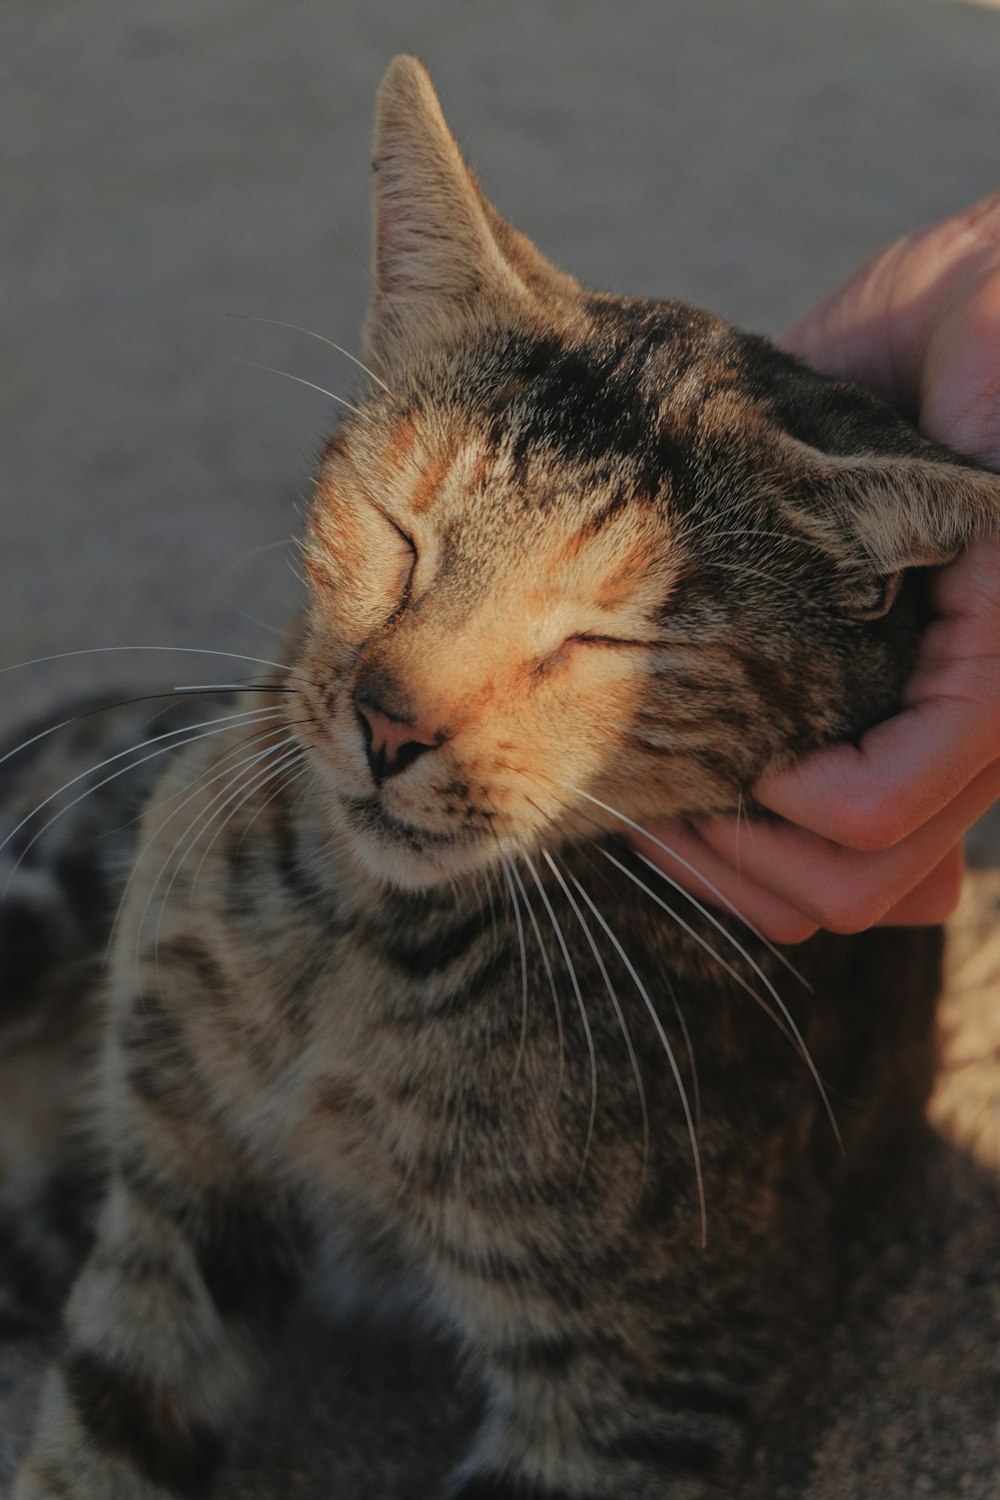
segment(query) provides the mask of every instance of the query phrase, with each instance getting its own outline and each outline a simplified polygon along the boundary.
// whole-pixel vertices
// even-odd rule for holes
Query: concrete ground
[[[498,206],[554,259],[592,286],[693,300],[765,332],[779,329],[888,238],[974,200],[1000,180],[1000,8],[941,0],[486,0],[6,0],[0,12],[0,185],[6,270],[0,292],[4,376],[0,393],[0,667],[32,657],[93,647],[178,645],[272,655],[294,588],[285,544],[307,487],[311,458],[332,414],[326,397],[239,361],[270,364],[350,396],[354,367],[313,339],[232,313],[302,324],[354,349],[369,290],[367,164],[374,87],[391,53],[414,50],[429,65],[449,118]],[[947,1143],[969,1170],[940,1158],[941,1180],[954,1184],[949,1235],[974,1261],[959,1271],[939,1244],[927,1273],[939,1290],[923,1364],[907,1355],[919,1303],[878,1314],[871,1342],[890,1371],[919,1370],[917,1425],[879,1413],[885,1380],[865,1398],[858,1474],[809,1491],[814,1498],[1000,1496],[988,1453],[1000,1401],[988,1323],[954,1280],[968,1275],[995,1300],[1000,1254],[990,1249],[1000,1148],[971,1151],[961,1130]],[[88,656],[0,675],[0,728],[87,687],[220,680],[239,666],[211,658],[125,653]],[[990,969],[967,1034],[974,1049],[997,1045],[989,1024]],[[864,1329],[840,1361],[844,1391],[862,1389]],[[0,1370],[0,1394],[29,1390],[11,1365]],[[997,923],[992,893],[976,909],[987,939]],[[973,1406],[979,1423],[967,1443],[962,1423]],[[997,1110],[994,1072],[983,1111]]]

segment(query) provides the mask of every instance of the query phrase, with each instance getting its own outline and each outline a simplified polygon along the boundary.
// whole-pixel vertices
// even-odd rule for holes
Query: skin
[[[951,914],[959,899],[963,873],[962,836],[1000,795],[1000,542],[981,539],[931,577],[934,612],[900,714],[870,731],[857,746],[835,746],[781,772],[767,775],[752,789],[757,800],[779,817],[773,824],[720,817],[701,821],[693,831],[665,822],[652,830],[706,877],[746,918],[776,942],[801,942],[821,928],[849,934],[874,926],[936,923]],[[868,385],[932,437],[994,469],[1000,469],[1000,195],[998,191],[954,216],[905,236],[880,253],[780,337],[781,345],[824,372]],[[710,902],[714,895],[659,847],[635,840],[667,873]]]

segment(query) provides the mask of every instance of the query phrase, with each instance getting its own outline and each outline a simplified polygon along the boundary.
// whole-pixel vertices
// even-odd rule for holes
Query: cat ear
[[[908,569],[949,563],[965,545],[986,534],[1000,535],[1000,475],[976,467],[914,434],[914,444],[928,449],[928,457],[884,456],[852,459],[815,455],[821,469],[814,492],[820,504],[813,518],[835,537],[835,546],[843,555],[853,578],[849,611],[861,618],[875,619],[889,611],[898,591],[900,575]]]
[[[379,89],[374,146],[374,238],[376,294],[365,331],[369,356],[382,364],[417,353],[429,342],[453,333],[459,319],[483,317],[500,306],[526,300],[544,284],[568,290],[577,284],[551,267],[525,237],[507,225],[485,198],[449,130],[426,70],[414,57],[398,56],[391,63]]]
[[[753,346],[762,366],[770,356],[772,409],[781,430],[779,464],[789,466],[801,522],[841,565],[845,582],[845,610],[864,619],[887,613],[898,591],[899,576],[907,569],[945,564],[974,539],[985,534],[1000,535],[1000,477],[923,436],[899,414],[863,388],[819,374],[758,343]]]

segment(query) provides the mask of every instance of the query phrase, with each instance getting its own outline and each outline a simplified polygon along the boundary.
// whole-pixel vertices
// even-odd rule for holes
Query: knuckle
[[[866,931],[876,923],[883,907],[877,906],[867,894],[849,891],[829,896],[823,903],[821,913],[822,926],[827,930],[839,935],[849,935]]]
[[[953,891],[941,899],[936,910],[931,918],[931,922],[943,922],[953,916],[961,903],[961,886],[957,886]]]
[[[787,915],[773,920],[768,926],[766,935],[773,941],[783,945],[796,945],[806,941],[819,931],[819,923],[801,913],[790,913]]]
[[[928,918],[930,922],[943,922],[953,915],[961,903],[964,885],[964,870],[959,864],[948,876],[940,881],[934,895],[933,908]]]
[[[859,802],[844,812],[841,840],[847,847],[858,852],[869,853],[883,852],[897,844],[905,836],[907,831],[898,811],[891,810],[881,803],[870,804]]]

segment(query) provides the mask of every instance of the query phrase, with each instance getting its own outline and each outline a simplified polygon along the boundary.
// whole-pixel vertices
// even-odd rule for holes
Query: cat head
[[[489,204],[458,151],[422,65],[404,56],[393,61],[380,89],[374,154],[375,296],[365,339],[375,379],[327,444],[318,469],[305,554],[311,594],[300,660],[313,721],[303,732],[361,860],[374,875],[410,888],[431,885],[490,865],[499,854],[623,828],[620,821],[733,809],[762,770],[891,713],[912,660],[919,610],[914,588],[899,586],[908,569],[944,560],[1000,512],[1000,482],[927,441],[866,392],[816,375],[765,342],[685,305],[590,294],[553,266]]]

